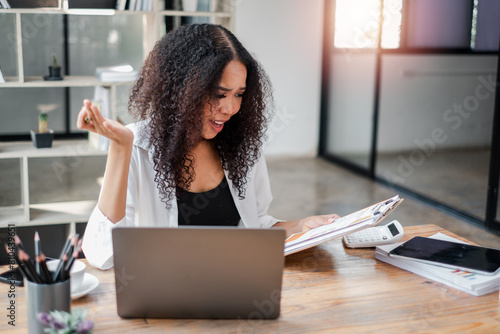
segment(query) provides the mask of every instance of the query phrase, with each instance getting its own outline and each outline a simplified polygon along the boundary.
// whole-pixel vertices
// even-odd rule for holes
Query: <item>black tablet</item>
[[[389,252],[389,256],[406,258],[449,268],[464,270],[481,274],[494,275],[500,271],[500,250],[496,249],[477,246],[423,237],[415,237]]]

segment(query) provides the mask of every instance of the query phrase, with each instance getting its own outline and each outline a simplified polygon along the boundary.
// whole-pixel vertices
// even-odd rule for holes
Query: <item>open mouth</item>
[[[214,127],[219,128],[223,127],[224,123],[225,122],[219,121],[213,121],[211,120],[210,122]]]
[[[223,130],[224,124],[226,122],[222,121],[210,120],[209,122],[212,127],[213,130],[217,133],[218,133]]]

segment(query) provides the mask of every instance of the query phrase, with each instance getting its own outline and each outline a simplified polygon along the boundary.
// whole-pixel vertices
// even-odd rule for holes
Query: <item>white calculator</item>
[[[401,238],[405,234],[402,226],[396,219],[390,223],[386,225],[366,228],[357,232],[352,233],[343,237],[343,240],[346,247],[353,248],[374,247],[379,245],[390,244],[395,242]]]

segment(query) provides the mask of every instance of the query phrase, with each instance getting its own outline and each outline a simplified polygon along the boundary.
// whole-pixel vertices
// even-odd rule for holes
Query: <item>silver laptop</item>
[[[272,319],[279,317],[284,257],[284,247],[285,233],[284,229],[252,229],[220,227],[139,228],[135,227],[124,227],[112,229],[117,307],[118,315],[122,317],[177,318]]]

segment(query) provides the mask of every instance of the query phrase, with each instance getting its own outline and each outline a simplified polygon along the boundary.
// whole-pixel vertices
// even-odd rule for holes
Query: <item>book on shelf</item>
[[[128,7],[129,0],[118,0],[116,4],[116,9],[120,11],[123,11],[127,9]]]
[[[8,0],[9,3],[11,8],[57,8],[59,5],[59,0]]]
[[[68,8],[71,9],[115,9],[117,5],[117,0],[69,0],[68,3]]]
[[[5,83],[5,79],[2,72],[1,67],[0,68],[0,83]]]
[[[3,9],[10,9],[11,7],[8,1],[6,0],[0,0],[0,8]]]
[[[129,0],[128,6],[128,10],[133,11],[135,10],[137,0]]]
[[[96,67],[96,75],[99,80],[103,82],[122,82],[135,81],[138,75],[138,71],[134,70],[131,65],[126,64],[126,65],[113,66],[105,67]]]
[[[493,275],[483,275],[462,270],[455,269],[451,269],[436,265],[419,262],[413,260],[390,256],[389,252],[403,243],[398,243],[394,244],[377,246],[375,258],[379,260],[409,271],[419,275],[436,281],[476,296],[480,296],[490,293],[499,289],[500,281],[500,273]],[[435,233],[431,238],[453,242],[466,243],[455,238],[446,235],[442,233]]]
[[[343,236],[365,228],[374,226],[378,224],[398,206],[404,201],[397,195],[393,197],[377,203],[337,219],[333,223],[317,227],[308,231],[294,234],[287,238],[285,242],[285,255],[289,255],[314,246],[332,239],[338,238]]]
[[[142,6],[142,10],[145,11],[152,11],[153,9],[153,0],[143,0]]]
[[[154,7],[154,0],[130,0],[126,1],[126,4],[121,4],[120,2],[124,0],[118,0],[117,10],[123,10],[127,9],[131,11],[152,11]]]

